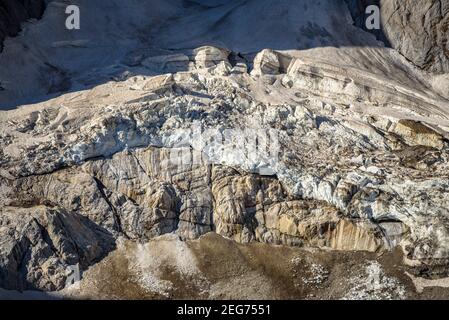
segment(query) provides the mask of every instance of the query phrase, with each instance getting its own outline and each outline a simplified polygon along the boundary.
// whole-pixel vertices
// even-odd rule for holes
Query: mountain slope
[[[26,24],[20,36],[6,40],[5,50],[0,55],[0,104],[11,111],[0,111],[0,286],[9,289],[59,290],[65,287],[66,267],[77,265],[84,271],[116,254],[120,239],[144,243],[169,233],[184,241],[195,240],[211,233],[245,244],[253,242],[327,250],[381,253],[399,248],[403,254],[403,267],[418,276],[446,276],[449,262],[449,105],[446,79],[416,67],[394,48],[387,48],[372,35],[353,25],[345,1],[282,0],[148,1],[110,1],[78,0],[82,17],[81,31],[68,31],[64,27],[66,1],[51,1],[41,21]]]

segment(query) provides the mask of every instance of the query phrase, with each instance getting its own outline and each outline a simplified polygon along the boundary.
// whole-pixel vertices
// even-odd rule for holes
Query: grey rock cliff
[[[418,67],[427,71],[437,73],[449,73],[449,1],[445,0],[430,0],[426,1],[404,0],[346,0],[350,9],[356,25],[366,30],[365,22],[367,17],[365,13],[366,7],[373,4],[381,7],[381,30],[368,30],[376,35],[379,40],[383,41],[387,45],[397,50],[405,57]]]
[[[79,263],[83,270],[110,251],[118,237],[144,242],[166,233],[175,233],[182,239],[195,239],[211,231],[241,243],[258,242],[338,250],[385,251],[400,246],[417,273],[429,267],[436,274],[443,274],[449,260],[447,211],[449,207],[448,142],[444,127],[432,124],[432,114],[443,117],[447,102],[425,94],[419,95],[397,83],[394,89],[385,89],[386,80],[356,69],[350,70],[266,49],[255,58],[253,76],[231,65],[226,50],[210,47],[188,53],[154,58],[151,61],[187,61],[190,71],[149,77],[132,76],[97,87],[94,91],[68,94],[38,107],[7,112],[1,121],[0,242],[4,244],[0,267],[2,271],[1,285],[10,288],[62,289],[64,282],[63,267]],[[275,132],[277,140],[260,137],[258,141],[267,147],[277,144],[279,152],[266,157],[250,148],[257,132]],[[227,133],[238,132],[231,140],[244,138],[244,144],[212,145],[201,143],[213,133],[223,139]],[[411,110],[430,123],[387,113],[389,106]],[[370,111],[378,109],[386,112],[366,114],[357,105]],[[179,65],[167,63],[164,67],[177,69]],[[49,264],[50,272],[41,265]]]
[[[102,0],[76,0],[92,10],[83,10],[87,28],[69,36],[59,29],[49,38],[45,32],[60,22],[61,5],[48,6],[46,18],[33,26],[25,34],[11,40],[0,57],[1,80],[6,82],[0,100],[13,101],[18,96],[45,94],[59,79],[45,70],[70,66],[72,70],[63,74],[83,89],[50,97],[44,95],[39,102],[0,113],[0,288],[58,290],[65,286],[67,266],[79,265],[83,272],[110,253],[122,239],[144,243],[164,235],[191,241],[211,233],[242,243],[257,242],[329,250],[383,252],[397,248],[405,255],[403,263],[418,275],[447,276],[449,263],[449,99],[444,81],[436,88],[430,74],[409,62],[420,59],[416,54],[425,52],[423,69],[444,71],[445,63],[436,43],[427,43],[427,36],[407,60],[409,47],[406,33],[397,32],[396,14],[404,14],[403,20],[422,13],[405,3],[392,17],[384,33],[399,43],[396,49],[382,47],[374,37],[354,26],[343,0],[304,0],[301,8],[295,0],[267,1],[215,1],[216,7],[184,5],[183,1],[157,1],[167,23],[154,31],[151,44],[140,39],[147,35],[130,23],[111,31],[110,17],[123,17],[118,0],[110,0],[98,16],[92,12],[106,5]],[[154,8],[137,5],[148,1],[133,1],[128,10],[145,21]],[[287,12],[296,23],[288,24],[289,19],[266,21],[246,14],[257,9],[262,17],[284,17]],[[201,35],[233,42],[233,47],[211,45]],[[446,6],[428,8],[430,21],[437,21]],[[294,39],[293,46],[276,35],[299,29],[305,37],[297,37],[293,31],[286,37]],[[29,40],[37,46],[18,57],[17,50],[26,47]],[[177,46],[155,48],[158,39]],[[316,24],[311,24],[308,10],[314,10]],[[185,38],[188,31],[192,42],[178,43],[179,38]],[[245,27],[263,32],[248,35]],[[90,34],[93,24],[103,32]],[[84,41],[87,36],[107,42]],[[46,60],[55,62],[55,67],[49,67]],[[274,47],[258,47],[270,42]],[[247,48],[242,53],[234,48]]]

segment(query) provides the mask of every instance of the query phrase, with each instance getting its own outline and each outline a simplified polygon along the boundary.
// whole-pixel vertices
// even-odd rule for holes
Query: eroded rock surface
[[[83,270],[110,251],[118,237],[144,242],[166,233],[175,233],[182,239],[195,239],[211,231],[241,243],[257,242],[350,251],[355,250],[378,252],[400,246],[418,274],[424,271],[442,275],[449,260],[448,230],[449,187],[447,130],[445,125],[447,102],[428,93],[418,95],[403,86],[400,95],[381,87],[382,79],[353,70],[344,77],[338,77],[339,68],[326,65],[309,65],[308,60],[273,51],[263,51],[255,61],[259,71],[250,75],[244,69],[234,73],[227,50],[209,47],[186,52],[189,70],[151,77],[129,75],[86,92],[69,94],[43,104],[4,113],[1,123],[0,217],[2,250],[2,286],[12,288],[62,289],[66,275],[61,271],[69,265],[79,264]],[[384,110],[392,105],[399,106],[398,113],[384,115],[370,110]],[[272,73],[275,57],[287,66]],[[177,59],[154,59],[151,61],[182,61]],[[435,111],[420,108],[420,101]]]
[[[425,56],[407,55],[412,46],[402,33],[394,33],[399,52],[382,46],[374,37],[353,26],[344,1],[305,1],[300,8],[296,1],[284,0],[277,3],[265,1],[230,1],[211,8],[204,4],[183,7],[181,2],[158,1],[160,12],[138,7],[139,0],[127,9],[135,15],[136,23],[110,33],[109,16],[86,14],[86,22],[98,20],[99,32],[90,35],[90,24],[76,36],[95,36],[91,42],[75,37],[63,42],[66,30],[41,40],[36,50],[49,54],[41,56],[31,50],[22,56],[25,67],[17,69],[16,50],[57,22],[64,6],[54,2],[48,9],[49,19],[30,29],[30,33],[12,42],[0,57],[2,67],[0,101],[8,105],[19,97],[39,97],[45,101],[0,113],[0,288],[58,290],[66,286],[67,269],[77,264],[84,272],[115,249],[118,239],[145,243],[166,234],[191,242],[209,233],[244,244],[259,242],[268,244],[343,251],[361,251],[373,254],[400,249],[410,272],[430,277],[447,275],[449,260],[449,99],[446,77],[430,78],[428,71],[446,70],[439,35],[446,18],[444,1],[432,1],[423,23],[430,28],[423,41]],[[363,267],[351,286],[359,289],[369,272],[379,275],[366,297],[382,296],[383,287],[394,297],[404,298],[403,291],[373,263]],[[290,7],[298,11],[298,24],[275,24],[276,20],[237,19],[252,8],[263,17],[284,17]],[[422,12],[405,3],[389,20],[394,31],[397,13],[415,21]],[[317,285],[329,275],[324,267],[308,265],[311,275],[303,281]],[[226,296],[239,279],[231,279],[229,285],[214,284],[214,296]],[[166,22],[146,38],[147,21],[167,18]],[[72,92],[50,97],[44,95],[63,90],[68,83],[79,86]],[[77,1],[89,8],[103,8],[103,1]],[[315,24],[310,21],[309,10],[325,14]],[[66,54],[75,48],[79,56],[67,64]],[[232,32],[223,32],[238,20],[243,22]],[[241,30],[258,30],[253,40]],[[337,297],[356,297],[349,289]],[[256,271],[244,280],[261,279]],[[167,282],[156,282],[164,293]],[[166,43],[164,48],[156,48],[153,43]],[[123,17],[114,10],[112,18]]]
[[[21,28],[21,23],[29,19],[34,18],[40,18],[45,10],[46,2],[45,0],[3,0],[0,4],[0,53],[3,48],[3,42],[5,38],[17,35]]]

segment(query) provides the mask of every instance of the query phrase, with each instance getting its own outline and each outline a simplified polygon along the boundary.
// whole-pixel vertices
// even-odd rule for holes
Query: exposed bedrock
[[[40,18],[44,12],[47,0],[0,0],[0,53],[3,48],[3,42],[6,37],[11,37],[16,35],[20,32],[22,23],[32,18]]]
[[[312,64],[304,57],[295,57],[267,49],[256,57],[252,74],[248,74],[248,66],[233,53],[221,48],[203,47],[188,52],[132,59],[136,65],[146,64],[169,73],[151,77],[129,74],[89,91],[73,93],[28,108],[5,112],[0,120],[0,286],[8,288],[54,290],[64,287],[66,266],[77,264],[84,270],[112,250],[118,237],[144,242],[162,234],[174,233],[183,239],[195,239],[211,231],[242,243],[256,241],[268,243],[339,250],[359,250],[375,252],[401,247],[409,264],[419,273],[445,274],[449,260],[449,209],[448,146],[446,120],[447,101],[425,91],[417,92],[400,83],[385,87],[386,80],[355,68],[350,70],[319,63]],[[179,72],[179,63],[185,63],[189,71]]]
[[[367,30],[375,34],[379,40],[384,41],[386,45],[398,50],[401,54],[421,69],[436,73],[449,73],[449,1],[445,0],[432,0],[426,1],[404,0],[346,0],[356,25],[366,30],[366,19],[365,8],[372,4],[380,6],[381,10],[381,30]]]
[[[2,253],[0,286],[11,289],[30,289],[55,290],[65,286],[65,267],[78,264],[84,269],[102,257],[113,248],[113,237],[124,236],[130,239],[144,242],[162,234],[174,232],[184,239],[194,239],[211,231],[243,243],[254,241],[278,244],[327,248],[341,250],[364,250],[373,252],[390,248],[390,242],[398,240],[407,232],[406,227],[400,222],[393,223],[393,234],[384,233],[383,229],[365,219],[345,217],[339,210],[323,201],[309,200],[289,195],[277,179],[239,172],[229,167],[203,165],[160,169],[159,164],[165,160],[170,153],[168,149],[151,148],[118,153],[109,159],[90,161],[81,167],[61,170],[50,174],[20,178],[12,183],[3,182],[2,189],[10,192],[3,196],[8,198],[0,214]]]

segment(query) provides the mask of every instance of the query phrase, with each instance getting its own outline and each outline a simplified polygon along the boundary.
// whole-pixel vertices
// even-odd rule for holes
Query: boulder
[[[228,50],[215,47],[211,46],[204,46],[199,48],[198,48],[193,51],[193,59],[197,68],[199,69],[208,68],[218,65],[221,62],[229,62],[228,57],[230,53]]]

